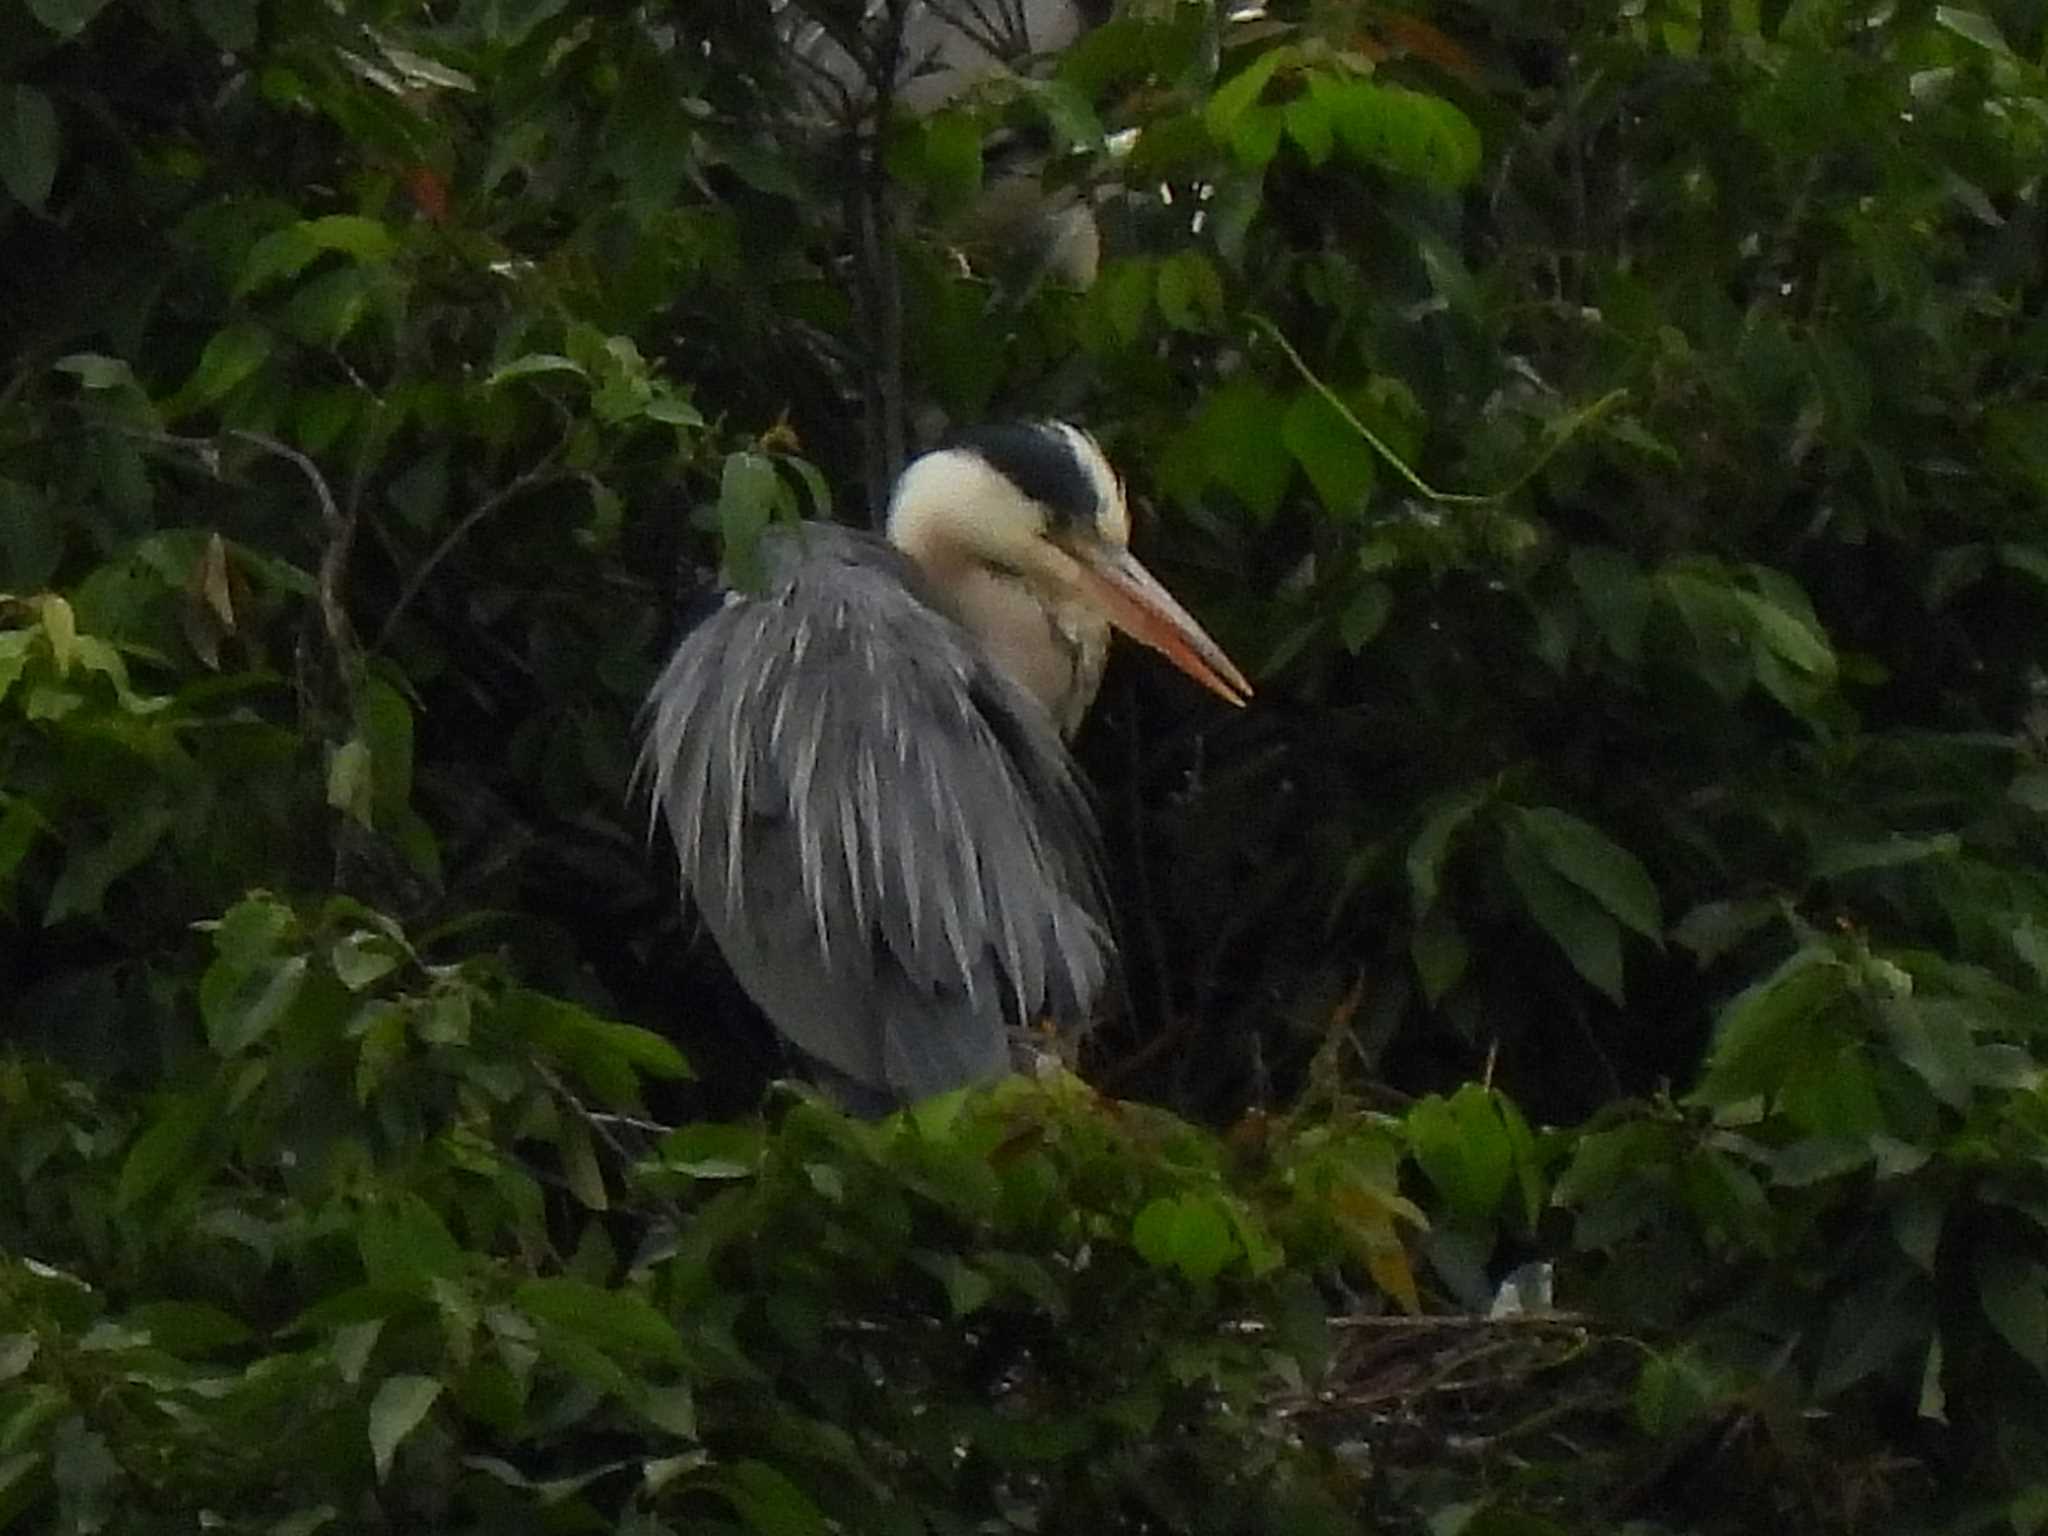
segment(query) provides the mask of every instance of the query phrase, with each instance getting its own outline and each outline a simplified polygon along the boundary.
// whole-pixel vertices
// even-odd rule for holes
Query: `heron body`
[[[681,642],[652,692],[644,757],[689,890],[739,982],[781,1032],[830,1071],[855,1107],[883,1107],[1003,1073],[1012,1027],[1045,1019],[1082,1028],[1106,985],[1114,955],[1089,806],[1062,737],[1078,726],[1098,686],[1112,624],[1133,633],[1236,702],[1250,690],[1218,648],[1127,552],[1128,518],[1120,485],[1092,438],[1062,423],[983,428],[911,463],[893,494],[887,540],[816,522],[775,530],[762,541],[766,581],[756,593],[733,592]]]

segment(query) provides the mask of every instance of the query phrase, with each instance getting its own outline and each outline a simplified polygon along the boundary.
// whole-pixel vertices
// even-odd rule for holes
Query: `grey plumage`
[[[878,1109],[999,1074],[1008,1067],[1010,1029],[1048,1019],[1070,1033],[1086,1026],[1113,964],[1092,816],[1062,741],[1093,701],[1112,625],[1153,647],[1220,696],[1242,705],[1251,687],[1199,625],[1128,551],[1129,512],[1120,480],[1092,436],[1064,422],[979,427],[906,467],[891,498],[887,541],[816,522],[771,531],[761,546],[765,585],[731,595],[683,639],[651,694],[643,760],[676,846],[682,877],[741,984],[777,1027],[816,1061],[848,1108]]]
[[[765,538],[766,589],[758,596],[731,595],[678,649],[655,689],[645,753],[687,884],[740,983],[794,1043],[853,1080],[905,1100],[1001,1073],[1008,1064],[1007,1028],[1048,1017],[1078,1028],[1105,987],[1112,951],[1088,805],[1057,732],[1040,703],[996,669],[974,637],[947,615],[916,564],[883,541],[835,527],[806,523]]]

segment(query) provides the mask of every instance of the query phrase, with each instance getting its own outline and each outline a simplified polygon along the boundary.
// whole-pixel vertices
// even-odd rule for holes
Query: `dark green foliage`
[[[1064,51],[920,115],[834,124],[762,4],[595,7],[485,0],[29,0],[0,12],[0,1526],[95,1529],[1133,1530],[2041,1529],[2048,1524],[2048,826],[2044,19],[2037,4],[1393,8],[1130,0]],[[1126,994],[1081,1063],[1111,1101],[1062,1076],[860,1127],[764,1084],[782,1061],[680,912],[631,790],[634,710],[704,571],[749,580],[754,536],[777,517],[868,518],[895,451],[941,425],[1035,411],[1088,421],[1130,478],[1144,553],[1258,681],[1255,706],[1228,718],[1146,659],[1121,661],[1084,740],[1125,918]],[[1104,260],[1085,289],[1015,230],[1019,186],[1093,209]],[[1527,1261],[1550,1263],[1562,1318],[1470,1320]],[[1010,180],[1013,139],[1053,156]]]

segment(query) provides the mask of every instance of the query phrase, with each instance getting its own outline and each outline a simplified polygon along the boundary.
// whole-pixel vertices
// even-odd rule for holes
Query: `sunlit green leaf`
[[[1268,48],[1212,95],[1204,110],[1204,118],[1210,132],[1219,142],[1228,141],[1239,119],[1260,97],[1277,70],[1284,64],[1291,62],[1292,50],[1285,48]]]
[[[1287,103],[1284,109],[1284,119],[1287,135],[1299,146],[1311,164],[1321,165],[1328,159],[1335,146],[1334,132],[1326,99],[1312,94],[1304,94]]]
[[[212,403],[237,388],[268,360],[273,346],[270,332],[252,322],[238,320],[219,331],[206,343],[195,370],[165,409],[174,416]]]
[[[1196,1195],[1163,1196],[1147,1204],[1137,1215],[1132,1228],[1132,1244],[1151,1265],[1175,1268],[1191,1280],[1207,1280],[1216,1274],[1242,1251],[1227,1218],[1212,1200]]]
[[[1507,1129],[1489,1091],[1476,1084],[1467,1084],[1447,1099],[1433,1094],[1411,1107],[1402,1123],[1419,1165],[1456,1212],[1481,1223],[1495,1219],[1514,1174],[1514,1155]]]

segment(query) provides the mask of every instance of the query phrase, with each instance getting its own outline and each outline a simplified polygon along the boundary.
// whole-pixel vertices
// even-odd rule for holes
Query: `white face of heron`
[[[1056,718],[1067,718],[1066,696],[1083,677],[1090,695],[1108,625],[1163,653],[1206,687],[1234,703],[1243,703],[1251,687],[1205,632],[1127,550],[1131,522],[1121,483],[1092,437],[1064,422],[984,428],[951,447],[923,455],[904,472],[891,501],[889,539],[920,564],[961,620],[979,633],[1006,670],[1046,701]],[[1094,655],[1078,672],[1064,649]]]
[[[1129,542],[1129,514],[1120,482],[1092,437],[1063,422],[991,431],[989,448],[967,445],[940,449],[917,458],[900,478],[892,498],[888,524],[889,539],[920,562],[943,586],[968,564],[990,567],[1063,599],[1074,592],[1074,560],[1060,545],[1066,535],[1088,535],[1122,549]]]

